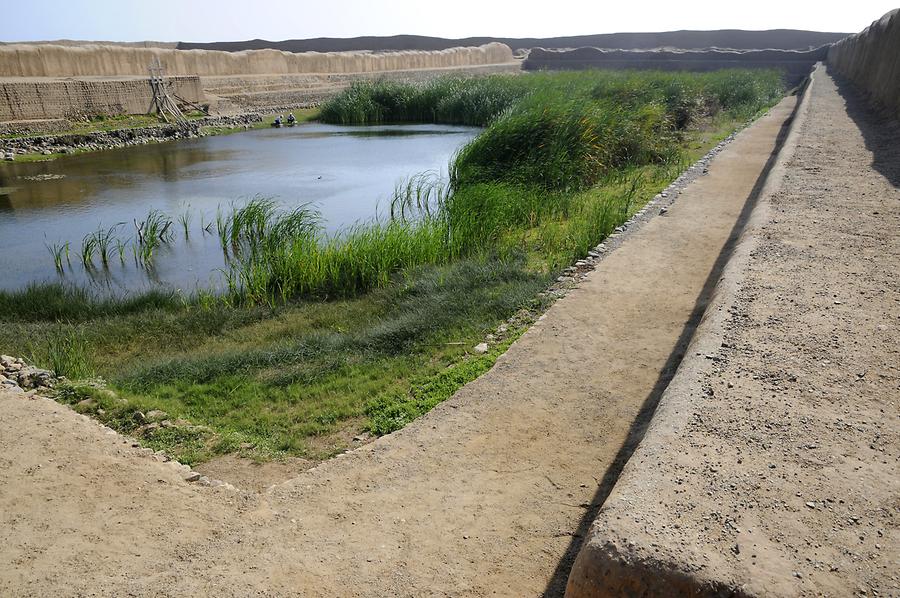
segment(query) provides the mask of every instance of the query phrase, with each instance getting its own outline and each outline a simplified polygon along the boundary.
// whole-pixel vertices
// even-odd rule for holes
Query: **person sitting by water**
[[[293,113],[289,113],[288,117],[287,118],[287,122],[290,126],[290,124],[294,124],[296,122],[296,118],[294,117]]]
[[[277,116],[274,121],[272,125],[277,127],[282,125],[282,120],[281,116]]]

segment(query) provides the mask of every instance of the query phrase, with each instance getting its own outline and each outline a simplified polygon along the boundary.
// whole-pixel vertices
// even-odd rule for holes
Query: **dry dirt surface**
[[[775,174],[719,285],[719,289],[678,372],[662,398],[654,420],[599,515],[573,569],[567,594],[572,597],[621,595],[812,596],[900,596],[900,292],[900,127],[874,114],[854,90],[835,81],[821,66],[817,71]]]
[[[187,483],[184,470],[138,448],[98,425],[47,399],[0,396],[0,595],[33,596],[101,595],[334,596],[517,596],[560,595],[581,540],[676,368],[781,141],[796,100],[787,98],[728,145],[665,213],[646,222],[603,259],[581,284],[558,302],[485,375],[406,428],[325,463],[261,493]]]

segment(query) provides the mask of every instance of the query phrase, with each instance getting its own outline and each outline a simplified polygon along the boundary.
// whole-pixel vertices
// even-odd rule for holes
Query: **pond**
[[[457,150],[480,131],[476,128],[435,125],[335,126],[316,123],[289,128],[261,130],[67,156],[48,162],[0,164],[0,290],[15,290],[32,283],[67,282],[117,294],[159,286],[190,291],[200,288],[218,288],[226,262],[213,225],[204,231],[219,209],[226,211],[255,197],[273,198],[283,209],[309,203],[321,214],[323,229],[333,233],[349,225],[386,215],[394,186],[419,173],[434,172],[446,177],[448,164]],[[131,245],[136,232],[135,221],[142,222],[151,210],[159,210],[173,220],[173,241],[159,247],[151,268],[139,267],[133,258]],[[97,257],[94,269],[84,269],[79,254],[83,238],[94,231],[119,224],[115,234],[127,247],[127,259],[110,258],[108,268],[101,267]],[[58,272],[49,246],[70,243],[69,259]],[[179,216],[189,214],[189,234],[186,239]]]

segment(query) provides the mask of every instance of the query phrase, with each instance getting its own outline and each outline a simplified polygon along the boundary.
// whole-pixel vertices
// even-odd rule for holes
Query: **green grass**
[[[216,302],[206,308],[198,304],[178,305],[162,298],[113,310],[113,305],[99,301],[85,305],[83,296],[72,298],[83,305],[66,324],[51,324],[31,313],[31,321],[9,321],[0,333],[0,347],[56,369],[51,347],[44,342],[50,330],[59,339],[77,339],[73,354],[86,356],[90,372],[106,379],[114,393],[83,385],[66,389],[66,401],[74,404],[91,397],[90,405],[80,407],[122,432],[137,433],[140,424],[133,414],[159,409],[204,428],[178,432],[167,428],[139,438],[188,462],[199,461],[248,443],[254,447],[243,452],[260,458],[284,453],[322,459],[347,446],[345,431],[389,431],[384,421],[386,406],[400,400],[414,386],[420,386],[434,376],[441,388],[429,391],[428,406],[457,387],[485,368],[485,357],[466,358],[466,353],[500,322],[523,308],[538,308],[536,294],[548,284],[547,276],[526,271],[521,261],[463,260],[441,267],[429,266],[411,271],[386,288],[353,299],[297,302],[275,308],[235,308]],[[56,288],[57,305],[72,297],[67,290]],[[45,300],[54,294],[45,290],[41,296]]]
[[[400,428],[488,369],[522,329],[514,327],[483,356],[469,355],[469,350],[516,312],[538,313],[545,305],[536,299],[560,268],[581,257],[677,176],[686,166],[744,122],[775,102],[783,92],[777,72],[726,71],[708,74],[592,72],[502,76],[472,80],[446,79],[424,84],[372,83],[356,85],[324,106],[320,115],[330,123],[445,122],[483,125],[486,129],[460,152],[452,165],[450,184],[420,175],[397,187],[388,218],[326,234],[308,205],[284,212],[264,197],[220,211],[214,223],[199,222],[202,230],[217,235],[229,261],[227,290],[218,296],[204,291],[188,298],[160,292],[109,300],[78,290],[53,285],[0,294],[0,350],[28,356],[41,365],[103,377],[109,385],[75,384],[62,388],[60,399],[189,463],[219,454],[236,452],[263,459],[289,453],[319,460],[347,447],[349,437],[364,429],[380,435]],[[171,243],[172,216],[153,214],[139,227],[146,238]],[[176,424],[149,428],[138,414],[163,409]],[[50,244],[54,264],[64,261],[65,248]],[[96,239],[91,254],[104,254]]]
[[[452,163],[449,188],[440,182],[416,177],[396,190],[390,219],[358,225],[329,236],[322,234],[311,211],[278,214],[272,204],[257,200],[242,208],[259,220],[237,243],[234,231],[243,212],[237,210],[218,227],[222,236],[231,225],[231,248],[234,258],[228,275],[230,301],[273,304],[302,297],[352,296],[387,284],[393,274],[407,268],[498,252],[503,257],[513,250],[529,252],[547,271],[587,250],[629,216],[632,209],[661,188],[685,165],[684,143],[693,124],[721,117],[746,119],[783,95],[780,73],[773,71],[723,71],[706,74],[639,72],[596,72],[539,74],[519,77],[499,76],[476,79],[443,79],[421,84],[386,82],[358,83],[324,105],[320,116],[324,121],[344,123],[398,122],[427,120],[487,125],[484,131],[461,150]]]

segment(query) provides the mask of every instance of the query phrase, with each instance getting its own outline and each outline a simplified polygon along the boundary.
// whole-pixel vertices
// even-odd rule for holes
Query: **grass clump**
[[[31,352],[33,361],[47,365],[56,376],[62,376],[72,379],[82,379],[89,378],[94,375],[94,370],[92,365],[89,347],[82,334],[76,329],[69,329],[61,326],[56,331],[52,331],[43,342],[33,348]]]

